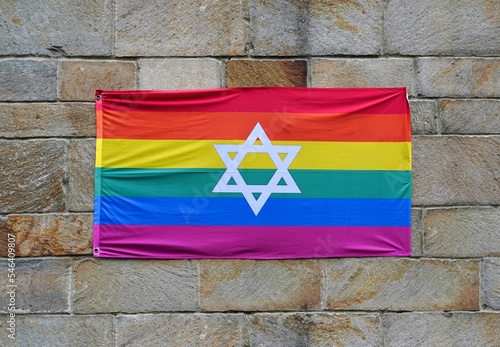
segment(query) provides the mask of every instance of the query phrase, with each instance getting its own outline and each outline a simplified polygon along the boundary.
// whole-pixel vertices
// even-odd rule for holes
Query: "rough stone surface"
[[[334,4],[328,1],[308,0],[284,0],[272,1],[250,0],[250,16],[251,40],[254,50],[253,55],[278,55],[282,56],[305,55],[331,55],[335,54],[360,55],[377,54],[380,50],[380,37],[381,25],[380,0],[338,1]]]
[[[312,310],[320,308],[320,299],[321,275],[318,261],[311,260],[265,261],[245,260],[207,260],[202,262],[201,285],[201,309],[205,311],[248,311],[299,310]]]
[[[313,313],[315,314],[295,313],[291,314],[258,314],[250,316],[250,346],[271,346],[276,347],[299,346],[371,346],[379,346],[379,319],[377,315]]]
[[[440,108],[441,133],[467,134],[500,134],[500,100],[442,100]]]
[[[64,198],[64,183],[67,175],[65,166],[67,142],[59,140],[21,141],[13,140],[0,140],[0,213],[21,212],[63,212],[66,206]]]
[[[16,292],[15,301],[16,313],[61,313],[70,311],[68,304],[69,298],[70,270],[70,261],[67,259],[16,259],[15,260],[15,292]],[[7,268],[5,262],[5,266],[0,279],[0,285],[7,291],[6,284],[11,284],[7,275]],[[0,296],[0,311],[7,312],[9,298],[6,293],[5,295]]]
[[[196,346],[205,347],[220,346],[248,346],[247,320],[243,314],[161,314],[149,315],[120,315],[117,319],[117,346],[124,346]]]
[[[95,136],[95,105],[88,103],[5,103],[0,105],[0,137],[11,138],[48,137],[52,137],[56,136],[67,137]]]
[[[56,100],[57,96],[57,64],[55,61],[43,60],[20,60],[8,59],[0,61],[0,101],[27,101],[48,100],[46,101]]]
[[[14,215],[12,214],[7,216],[4,225],[6,232],[15,235],[16,241],[16,256],[42,256],[65,255],[80,255],[92,253],[92,238],[93,214],[52,214],[30,215]],[[0,256],[7,256],[4,242],[7,242],[4,236],[0,242]]]
[[[496,136],[482,137],[461,137],[457,136],[451,137],[423,137],[415,136],[413,144],[413,205],[500,205],[500,137]]]
[[[500,256],[500,208],[482,207],[479,208],[430,209],[426,211],[425,226],[425,256],[440,257],[454,257],[452,258],[471,257]]]
[[[456,55],[461,56],[468,55],[491,56],[500,55],[500,2],[493,0],[468,0],[457,2],[453,0],[443,0],[439,1],[429,0],[418,1],[390,0],[384,14],[384,22],[385,52],[391,54],[416,55]]]
[[[410,95],[414,95],[413,78],[413,63],[411,59],[399,58],[393,58],[389,59],[312,59],[312,87],[397,87],[406,86]]]
[[[120,312],[128,313],[145,312],[186,311],[195,311],[198,307],[198,275],[196,265],[188,261],[132,260],[87,259],[75,265],[73,307],[75,313]]]
[[[500,258],[488,258],[482,260],[481,270],[482,288],[482,297],[483,305],[496,310],[500,310]]]
[[[423,225],[422,220],[423,210],[419,209],[412,209],[411,214],[412,212],[411,219],[411,230],[412,240],[411,238],[412,246],[412,257],[418,257],[422,255],[422,245]]]
[[[60,0],[52,0],[34,1],[20,0],[11,6],[6,2],[0,14],[0,26],[3,32],[0,36],[0,55],[26,55],[73,56],[110,55],[112,46],[113,4],[112,0],[86,0],[71,2]]]
[[[7,326],[9,317],[5,315],[0,317],[0,328],[3,333],[0,336],[0,345],[5,346],[29,346],[74,347],[106,347],[114,345],[113,330],[113,316],[109,315],[90,316],[80,315],[42,315],[20,316],[16,315],[16,340],[8,339]]]
[[[307,87],[307,62],[304,60],[229,60],[226,65],[226,83],[227,87],[254,86],[284,86]]]
[[[418,310],[479,310],[479,262],[474,260],[468,261],[419,259],[375,258],[368,259],[336,259],[324,261],[326,276],[326,305],[329,310],[384,310],[395,311]]]
[[[157,89],[161,90],[182,89],[191,89],[218,88],[222,86],[222,63],[215,59],[141,59],[139,62],[139,71],[138,73],[140,89]]]
[[[95,140],[72,140],[70,146],[70,166],[69,189],[69,207],[71,211],[93,211],[94,185],[95,151]]]
[[[382,315],[383,325],[385,329],[384,346],[389,347],[431,347],[442,346],[465,347],[475,346],[488,347],[495,347],[500,345],[500,334],[498,334],[498,328],[500,325],[500,314],[496,313],[453,313],[412,313],[386,314]]]
[[[412,129],[412,134],[416,135],[420,135],[437,134],[437,111],[436,102],[431,100],[411,100],[410,102]]]
[[[500,59],[488,58],[417,58],[418,71],[417,75],[418,85],[418,93],[430,97],[500,97]]]
[[[116,5],[116,32],[115,55],[120,56],[216,56],[245,55],[248,32],[246,20],[246,5],[244,0],[209,0],[201,2],[197,0],[171,1],[167,3],[159,0],[139,3],[129,0],[117,0]]]
[[[96,89],[126,90],[135,89],[136,86],[135,63],[131,62],[117,61],[85,61],[71,60],[69,61],[64,61],[60,63],[59,87],[59,92],[61,100],[70,101],[90,101],[94,99]]]

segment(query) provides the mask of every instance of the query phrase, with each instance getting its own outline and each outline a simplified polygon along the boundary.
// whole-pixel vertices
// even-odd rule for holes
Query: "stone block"
[[[6,217],[6,221],[3,225],[5,232],[15,235],[16,241],[16,255],[25,257],[40,256],[49,256],[80,255],[92,253],[92,238],[93,218],[92,214],[51,214],[29,215],[17,215],[11,214]],[[0,256],[7,256],[5,244],[7,238],[3,237],[0,241]]]
[[[500,334],[498,334],[498,326],[500,326],[500,313],[458,313],[448,312],[446,313],[397,313],[399,314],[388,313],[382,315],[382,320],[385,332],[384,339],[384,346],[391,347],[431,347],[442,346],[465,347],[472,346],[491,347],[500,346]]]
[[[70,146],[70,159],[69,196],[69,209],[72,211],[93,211],[94,197],[94,181],[95,159],[95,140],[72,140]]]
[[[440,108],[441,133],[466,134],[500,134],[500,100],[442,100]]]
[[[479,262],[474,260],[465,260],[461,261],[449,260],[385,258],[351,259],[338,259],[324,260],[326,279],[325,293],[326,297],[326,307],[330,310],[385,310],[389,311],[432,310],[479,310]]]
[[[73,307],[75,313],[83,313],[122,312],[126,313],[180,311],[194,311],[198,309],[199,294],[198,289],[198,273],[196,265],[188,261],[133,260],[91,259],[86,259],[75,265]]]
[[[40,100],[45,101],[52,101],[57,99],[57,62],[49,60],[23,60],[7,59],[0,61],[0,101],[35,101]]]
[[[490,58],[417,58],[418,73],[417,71],[418,93],[425,96],[432,97],[500,97],[500,59]]]
[[[250,346],[270,346],[277,347],[300,346],[371,346],[379,346],[379,316],[374,314],[344,314],[314,313],[266,314],[249,315],[250,325]]]
[[[0,133],[0,137],[11,138],[52,137],[74,137],[95,136],[95,105],[88,103],[5,103],[0,105]]]
[[[143,315],[118,315],[117,320],[117,346],[189,346],[211,347],[216,346],[248,346],[247,321],[245,315],[240,314],[145,314]]]
[[[139,69],[138,76],[140,89],[156,89],[160,90],[183,89],[191,89],[218,88],[222,86],[222,63],[215,59],[182,59],[143,59],[139,60]]]
[[[487,56],[500,55],[500,40],[499,21],[500,5],[499,1],[483,0],[469,0],[457,2],[453,0],[443,0],[439,1],[427,0],[416,1],[396,0],[390,0],[387,5],[384,15],[385,52],[391,54],[414,55],[449,55],[466,56],[470,55]]]
[[[90,56],[95,55],[102,56],[111,54],[113,27],[113,2],[109,0],[84,0],[72,2],[61,0],[47,0],[37,1],[17,0],[15,4],[2,6],[2,15],[0,19],[0,25],[3,29],[3,33],[0,37],[0,55],[38,55],[61,56]]]
[[[67,179],[66,166],[66,158],[67,142],[62,140],[42,140],[34,141],[0,140],[0,156],[1,160],[0,179],[0,213],[23,212],[61,212],[65,210],[66,206],[64,194],[64,186]]]
[[[481,268],[482,292],[482,302],[484,308],[490,308],[496,310],[500,310],[500,258],[487,258],[482,260]]]
[[[411,233],[412,253],[412,257],[420,257],[422,254],[422,246],[423,224],[423,210],[413,208],[411,211]]]
[[[232,56],[245,54],[248,34],[247,22],[245,18],[247,15],[246,2],[242,0],[209,0],[201,2],[194,0],[164,2],[159,0],[138,3],[130,0],[117,0],[116,5],[116,32],[115,55],[120,56]]]
[[[406,86],[409,94],[414,96],[413,77],[413,63],[412,59],[398,58],[392,58],[388,59],[312,59],[312,87],[399,87]]]
[[[456,205],[500,205],[500,163],[498,159],[500,155],[500,136],[480,137],[469,136],[465,137],[454,136],[432,137],[423,137],[415,136],[413,143],[413,204],[418,205],[445,206]]]
[[[312,310],[319,309],[321,305],[321,274],[319,264],[316,260],[292,260],[270,261],[240,260],[206,260],[201,263],[201,310],[206,311],[237,311]]]
[[[420,135],[437,134],[437,109],[436,102],[432,100],[410,100],[411,118],[412,134],[416,135]]]
[[[307,87],[307,62],[304,60],[229,60],[226,65],[226,87],[268,86],[274,86]]]
[[[15,278],[15,283],[11,282],[7,275],[7,263],[5,262],[0,278],[0,285],[6,292],[12,288],[6,285],[17,285],[13,288],[15,292],[15,313],[58,313],[69,312],[70,263],[69,259],[20,259],[16,258],[14,270]],[[8,308],[10,298],[6,293],[0,297],[0,311],[6,313]]]
[[[88,61],[70,60],[60,62],[59,88],[60,99],[64,101],[93,101],[96,89],[125,90],[136,89],[136,84],[135,63],[123,61],[96,61],[98,60]]]
[[[289,1],[285,0],[270,1],[250,0],[250,25],[251,31],[250,38],[253,49],[253,55],[261,56],[332,55],[374,55],[380,53],[381,11],[380,0],[338,1],[334,3],[328,1],[300,0]]]
[[[434,257],[449,257],[453,258],[470,257],[500,256],[500,230],[498,226],[500,225],[500,209],[492,207],[480,207],[476,208],[429,209],[426,214],[425,221],[425,236],[424,255]]]
[[[80,315],[36,315],[22,316],[16,315],[16,339],[14,340],[8,337],[7,324],[8,317],[5,315],[0,317],[0,328],[3,333],[0,336],[0,345],[5,346],[29,346],[74,347],[89,347],[87,346],[103,347],[114,346],[113,325],[113,316],[109,315],[96,315],[92,316]]]

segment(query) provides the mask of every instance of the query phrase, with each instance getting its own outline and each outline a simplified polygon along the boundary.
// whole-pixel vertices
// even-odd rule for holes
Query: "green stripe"
[[[96,168],[96,175],[101,181],[101,190],[96,189],[96,196],[162,197],[234,197],[235,193],[211,193],[213,189],[225,170],[221,169],[122,169]],[[411,198],[411,171],[372,171],[302,170],[289,170],[302,193],[299,194],[273,194],[272,197],[297,198]],[[240,171],[247,184],[267,184],[275,170],[261,170],[247,169]]]

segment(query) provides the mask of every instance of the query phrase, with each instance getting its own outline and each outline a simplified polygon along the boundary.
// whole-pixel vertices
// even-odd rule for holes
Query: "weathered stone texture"
[[[5,346],[29,346],[74,347],[105,347],[114,346],[113,329],[113,316],[109,315],[90,316],[80,315],[73,316],[65,315],[39,315],[22,316],[16,315],[16,340],[8,339],[7,325],[8,316],[0,316],[0,328],[3,333],[0,336],[0,345]]]
[[[222,86],[222,63],[215,59],[141,59],[139,62],[139,71],[138,73],[140,89],[157,89],[161,90],[182,89],[191,89],[218,88]]]
[[[312,59],[312,87],[395,87],[406,86],[409,94],[413,96],[413,63],[411,59],[397,58],[391,59]]]
[[[8,59],[0,61],[0,101],[25,101],[48,100],[46,101],[56,100],[57,96],[57,64],[55,61],[43,60],[20,60]]]
[[[482,291],[482,301],[485,306],[496,310],[500,310],[500,258],[488,258],[482,260],[481,269]]]
[[[201,309],[205,311],[253,311],[294,310],[312,310],[320,308],[320,300],[321,274],[318,262],[314,260],[259,261],[249,260],[207,260],[202,262],[201,287]]]
[[[484,137],[423,137],[415,136],[413,144],[413,205],[500,205],[500,137],[496,136]]]
[[[241,55],[245,54],[248,32],[246,20],[245,0],[210,0],[201,2],[194,0],[164,2],[159,0],[139,3],[129,0],[117,0],[116,5],[116,34],[115,55],[120,56],[220,56]]]
[[[498,334],[498,328],[500,325],[500,314],[496,313],[453,313],[412,313],[386,314],[382,315],[382,321],[385,328],[384,346],[389,347],[431,347],[442,346],[465,347],[475,346],[488,347],[495,347],[500,345],[500,334]]]
[[[384,14],[384,20],[385,52],[392,54],[423,55],[455,55],[462,56],[467,55],[494,56],[500,54],[500,2],[493,0],[467,0],[463,1],[447,0],[436,1],[432,0],[409,1],[403,0],[390,0]]]
[[[93,211],[94,185],[95,150],[95,140],[72,140],[70,146],[70,166],[69,189],[69,207],[71,211]]]
[[[107,260],[89,259],[78,263],[75,267],[74,290],[74,313],[119,312],[131,313],[140,312],[181,311],[195,311],[198,307],[198,275],[196,266],[188,261],[131,260]]]
[[[149,315],[120,315],[117,319],[117,346],[124,346],[196,346],[205,347],[220,346],[248,346],[247,320],[243,314],[160,314]]]
[[[467,134],[500,134],[500,100],[445,100],[441,102],[440,110],[441,133]]]
[[[326,276],[326,304],[328,309],[335,310],[388,310],[392,311],[415,310],[479,310],[479,261],[459,261],[419,259],[369,258],[371,259],[337,259],[324,261]]]
[[[427,100],[410,100],[412,134],[417,135],[437,134],[437,109],[435,101]]]
[[[290,56],[295,55],[331,55],[335,54],[360,55],[377,54],[380,50],[381,17],[379,0],[339,1],[334,3],[327,1],[307,0],[303,1],[297,0],[292,1],[284,0],[272,1],[250,0],[250,14],[251,40],[254,50],[253,54],[261,56],[268,55]]]
[[[117,61],[80,61],[71,60],[60,62],[59,91],[61,100],[72,101],[72,100],[79,101],[85,100],[90,101],[94,99],[95,89],[110,89],[117,90],[124,89],[126,90],[135,89],[136,85],[135,67],[135,63],[131,62]]]
[[[417,58],[418,71],[417,75],[418,85],[418,93],[430,97],[500,97],[500,59],[488,58]]]
[[[423,225],[422,220],[423,210],[419,209],[411,209],[411,230],[412,256],[417,257],[422,255],[422,245]]]
[[[2,28],[2,35],[0,35],[0,55],[42,55],[59,56],[63,55],[72,56],[111,55],[113,13],[111,0],[83,0],[72,2],[61,0],[51,0],[35,1],[19,0],[14,2],[10,1],[4,3],[0,12],[0,28]]]
[[[15,300],[16,313],[60,313],[69,311],[68,303],[70,278],[70,261],[67,259],[15,259],[15,290],[16,293]],[[7,275],[7,266],[5,262],[0,278],[0,286],[7,291],[6,284],[11,284]],[[9,300],[9,296],[5,294],[0,297],[0,311],[7,312]]]
[[[64,255],[73,255],[92,254],[92,226],[93,228],[92,214],[52,214],[30,215],[14,215],[12,214],[7,216],[5,227],[6,232],[15,235],[16,239],[16,256],[41,256]],[[5,248],[1,247],[0,252],[0,256],[6,256]],[[0,241],[1,246],[3,240]]]
[[[0,213],[21,212],[61,212],[65,210],[64,190],[63,186],[66,179],[66,154],[67,142],[59,140],[21,141],[13,140],[0,140]]]
[[[250,346],[270,346],[277,347],[300,346],[368,346],[372,347],[379,346],[379,319],[377,315],[315,313],[315,314],[295,313],[291,314],[258,314],[250,316]]]
[[[427,209],[425,221],[425,238],[424,255],[435,257],[452,257],[456,258],[469,257],[500,256],[500,208],[483,207],[481,208]]]
[[[226,65],[226,83],[227,87],[263,86],[284,86],[307,87],[307,62],[304,60],[229,60]]]
[[[55,136],[68,137],[95,136],[95,105],[88,103],[5,103],[0,105],[0,137],[13,138],[46,137],[51,137]]]

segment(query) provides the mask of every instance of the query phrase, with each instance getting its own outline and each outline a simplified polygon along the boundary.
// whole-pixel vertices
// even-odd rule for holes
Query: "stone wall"
[[[500,2],[496,0],[189,0],[180,1],[78,0],[1,1],[0,6],[0,281],[0,346],[500,346]],[[263,85],[325,87],[407,86],[410,97],[414,133],[413,257],[407,258],[321,259],[270,261],[234,260],[105,260],[91,257],[95,120],[93,101],[94,89],[184,89]],[[16,341],[8,337],[8,233],[16,236]]]

